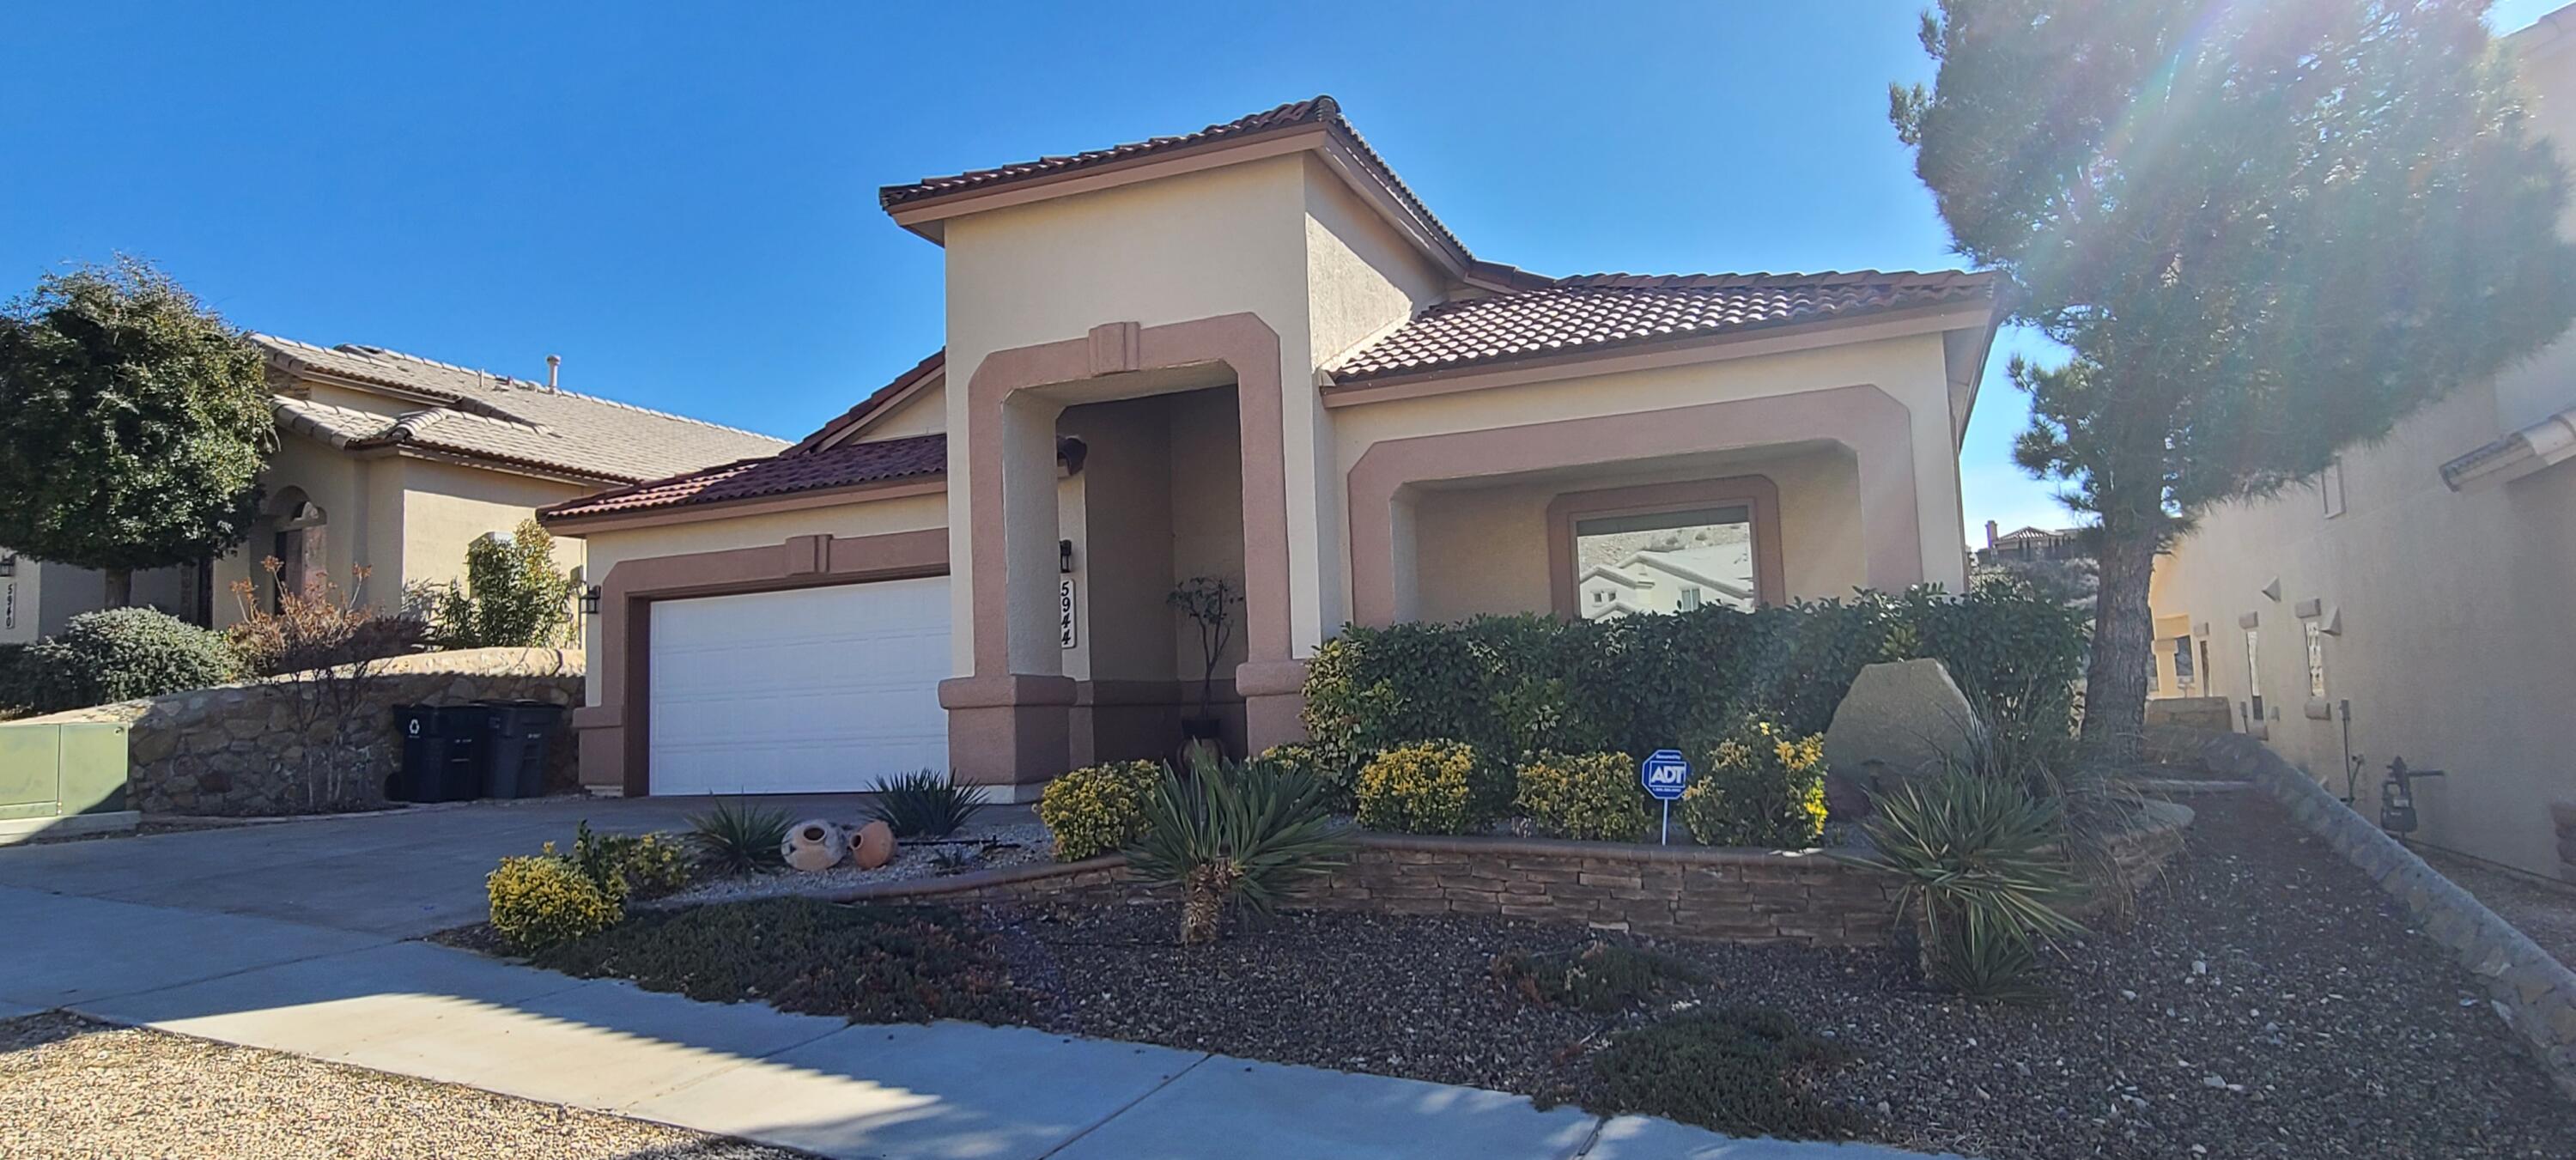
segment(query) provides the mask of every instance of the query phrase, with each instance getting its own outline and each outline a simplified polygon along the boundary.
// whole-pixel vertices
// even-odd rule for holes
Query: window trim
[[[1764,605],[1784,604],[1786,597],[1777,486],[1767,475],[1746,475],[1680,482],[1650,484],[1560,493],[1547,506],[1551,608],[1557,617],[1579,620],[1581,613],[1578,577],[1574,576],[1576,521],[1609,516],[1664,514],[1717,506],[1743,506],[1750,512],[1756,601]]]

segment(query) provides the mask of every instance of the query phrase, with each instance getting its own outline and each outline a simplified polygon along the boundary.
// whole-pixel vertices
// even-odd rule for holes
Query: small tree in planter
[[[1184,721],[1185,751],[1203,747],[1214,749],[1222,728],[1213,710],[1213,677],[1233,633],[1235,608],[1243,603],[1243,594],[1229,581],[1220,577],[1196,576],[1178,583],[1167,596],[1167,604],[1192,621],[1198,633],[1203,659],[1201,694],[1197,716]]]

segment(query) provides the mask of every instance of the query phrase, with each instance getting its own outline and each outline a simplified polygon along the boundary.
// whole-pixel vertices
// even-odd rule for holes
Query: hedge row
[[[1767,720],[1792,737],[1822,733],[1862,667],[1882,660],[1941,659],[1973,703],[2011,728],[2064,732],[2073,709],[2070,691],[2084,664],[2086,617],[2005,579],[1953,599],[1935,586],[1742,612],[1712,605],[1690,612],[1569,621],[1542,616],[1488,616],[1453,624],[1407,623],[1384,628],[1351,627],[1317,651],[1305,688],[1305,724],[1326,762],[1353,769],[1378,752],[1414,742],[1452,738],[1496,757],[1544,752],[1641,754],[1669,746],[1700,752],[1746,720]]]

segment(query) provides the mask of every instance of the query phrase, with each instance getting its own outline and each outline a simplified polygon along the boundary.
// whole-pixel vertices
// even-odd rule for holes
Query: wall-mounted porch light
[[[1073,542],[1069,539],[1059,539],[1059,569],[1061,574],[1071,574],[1075,570]]]
[[[583,592],[581,599],[581,607],[584,615],[595,615],[600,612],[602,600],[602,588],[598,585],[590,585]]]
[[[17,568],[17,556],[13,553],[0,554],[0,577],[10,577],[15,575]]]

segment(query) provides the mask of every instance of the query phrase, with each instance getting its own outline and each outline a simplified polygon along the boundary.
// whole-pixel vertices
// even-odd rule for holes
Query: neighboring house
[[[2228,505],[2208,513],[2153,574],[2160,692],[2226,697],[2235,722],[2340,794],[2347,786],[2347,754],[2359,760],[2357,807],[2376,817],[2384,768],[2393,757],[2447,774],[2414,785],[2423,842],[2532,872],[2576,878],[2576,749],[2567,742],[2566,716],[2576,697],[2576,623],[2567,599],[2576,586],[2576,451],[2576,337],[2564,337],[2530,362],[2416,413],[2381,444],[2350,449],[2312,484],[2263,502]],[[2576,6],[2509,37],[2539,125],[2566,157],[2576,145]]]
[[[2017,562],[2055,562],[2090,558],[2092,553],[2081,528],[2046,530],[2028,526],[1998,536],[1998,524],[1992,520],[1986,522],[1986,547],[1978,551],[1976,563],[1981,566],[1994,566]]]
[[[161,569],[134,575],[133,598],[195,622],[223,626],[241,618],[232,583],[251,580],[261,604],[274,607],[277,589],[260,561],[280,559],[279,582],[314,591],[326,578],[346,592],[358,565],[370,569],[361,598],[381,604],[395,603],[409,582],[441,582],[461,576],[466,546],[481,535],[508,532],[539,507],[612,487],[775,452],[785,441],[370,346],[322,347],[266,335],[251,336],[267,357],[280,444],[260,478],[265,494],[262,520],[239,550],[201,568]],[[0,620],[0,643],[58,631],[69,616],[103,606],[105,589],[98,573],[19,558],[0,585],[10,602]],[[557,548],[562,566],[580,568],[582,544],[574,540]]]
[[[895,223],[945,248],[946,346],[783,453],[548,507],[548,527],[585,540],[602,612],[589,620],[590,702],[577,716],[585,781],[612,793],[848,790],[900,769],[941,768],[1020,800],[1074,764],[1170,753],[1196,689],[1198,640],[1165,604],[1176,580],[1222,576],[1246,595],[1215,694],[1236,750],[1296,739],[1307,659],[1344,625],[1534,612],[1578,616],[1587,574],[1605,562],[1669,600],[1778,601],[1964,580],[1957,453],[1997,320],[1992,278],[1965,272],[1546,277],[1474,257],[1354,131],[1330,98],[1315,98],[1177,136],[883,188],[879,202]],[[1701,536],[1741,547],[1697,562],[1641,544],[1585,558],[1602,538]]]

